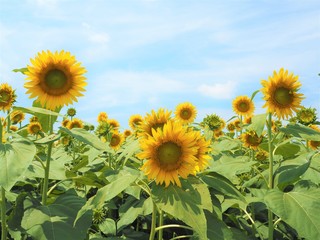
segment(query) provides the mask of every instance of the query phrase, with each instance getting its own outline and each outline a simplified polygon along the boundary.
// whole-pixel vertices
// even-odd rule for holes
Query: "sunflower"
[[[119,149],[124,140],[124,136],[117,131],[114,131],[112,134],[112,135],[110,139],[109,146],[115,150]]]
[[[320,141],[318,141],[310,140],[309,142],[308,140],[308,145],[311,149],[315,150],[319,148],[320,148]],[[308,127],[312,128],[312,129],[317,131],[320,132],[320,128],[316,125],[311,125]]]
[[[42,132],[42,127],[40,123],[38,122],[33,122],[29,123],[29,124],[27,128],[28,133],[33,135],[37,135],[41,130]]]
[[[14,132],[18,131],[18,127],[14,125],[11,125],[10,128],[10,130]]]
[[[108,119],[107,122],[113,129],[118,129],[120,126],[119,122],[117,120],[113,119]]]
[[[25,114],[22,111],[18,110],[13,111],[10,115],[10,119],[14,125],[15,124],[22,122],[25,118]]]
[[[98,115],[97,119],[98,123],[105,122],[107,122],[108,116],[106,112],[100,112]]]
[[[279,72],[274,71],[273,76],[269,76],[268,80],[262,80],[261,83],[263,87],[261,90],[264,95],[263,98],[266,102],[263,107],[267,107],[269,113],[274,113],[278,118],[282,119],[286,119],[299,109],[302,108],[300,104],[303,98],[303,94],[297,92],[301,86],[301,84],[298,80],[298,76],[294,76],[293,73],[289,74],[288,71],[281,68]]]
[[[248,116],[244,118],[243,123],[246,124],[251,124],[252,122],[252,116]]]
[[[70,119],[66,118],[61,122],[61,124],[62,126],[67,128],[70,121]]]
[[[206,126],[210,128],[210,130],[214,131],[217,130],[222,130],[225,126],[225,121],[216,114],[211,114],[206,116],[201,123],[202,126]]]
[[[260,149],[255,153],[255,158],[259,161],[263,162],[263,161],[267,160],[269,155],[267,151]]]
[[[67,115],[72,118],[73,117],[76,115],[76,109],[74,108],[69,108],[67,111]]]
[[[254,104],[251,99],[247,96],[239,96],[235,98],[232,103],[233,109],[234,112],[240,116],[250,116],[253,114],[254,108]]]
[[[314,108],[308,108],[302,107],[297,113],[297,119],[299,122],[300,123],[307,126],[314,123],[317,119],[316,109]]]
[[[179,179],[179,176],[186,179],[189,174],[194,174],[198,162],[197,157],[199,147],[193,131],[190,131],[179,122],[175,122],[171,120],[164,124],[162,128],[152,128],[152,134],[147,138],[140,139],[140,147],[142,151],[136,155],[141,159],[146,159],[146,160],[141,168],[143,172],[147,175],[149,179],[154,179],[157,184],[165,183],[166,188],[171,183],[181,187],[181,183]]]
[[[231,122],[227,124],[227,130],[230,132],[235,132],[236,127],[234,123],[235,122]]]
[[[188,102],[184,102],[186,103],[182,103],[177,106],[175,112],[175,116],[177,120],[182,122],[184,124],[192,123],[195,119],[197,115],[196,107],[190,103]]]
[[[244,146],[249,148],[254,149],[256,150],[262,141],[262,137],[259,137],[255,131],[251,130],[247,132],[242,134],[241,137]]]
[[[28,70],[25,74],[27,75],[25,86],[27,90],[26,94],[30,94],[30,98],[34,98],[37,97],[36,101],[41,103],[40,104],[44,107],[51,110],[73,103],[75,100],[77,103],[77,97],[83,96],[84,88],[87,84],[83,75],[86,71],[70,52],[66,52],[62,50],[61,52],[42,51],[33,59],[31,59],[32,66],[27,66]]]
[[[234,127],[235,125],[236,130],[239,130],[237,131],[241,130],[241,123],[239,119],[237,119],[233,121]]]
[[[74,119],[68,122],[67,127],[68,129],[79,128],[83,128],[83,126],[84,126],[82,121],[80,119],[74,118]]]
[[[133,114],[135,115],[131,115],[129,119],[129,125],[131,128],[131,129],[135,130],[139,127],[143,120],[143,117],[139,114]]]
[[[0,83],[0,110],[6,111],[4,110],[10,110],[10,109],[15,101],[16,101],[16,97],[15,90],[13,90],[11,86],[6,83],[2,83],[1,85]]]
[[[153,109],[150,114],[147,113],[144,119],[139,128],[141,130],[140,135],[142,134],[144,136],[152,135],[153,133],[152,129],[157,130],[158,128],[162,129],[164,125],[165,124],[166,124],[171,117],[171,111],[165,110],[167,109],[160,108],[156,113]]]
[[[39,120],[37,116],[32,116],[29,120],[29,122],[38,122]]]
[[[128,129],[126,129],[123,133],[124,137],[126,138],[131,135],[132,135],[132,132]]]

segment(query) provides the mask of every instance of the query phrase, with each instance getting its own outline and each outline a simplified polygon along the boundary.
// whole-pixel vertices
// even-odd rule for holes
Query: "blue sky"
[[[144,114],[160,107],[174,110],[177,104],[187,101],[192,103],[197,107],[198,113],[197,121],[201,121],[207,114],[215,113],[226,119],[233,117],[232,100],[239,95],[250,95],[261,87],[260,81],[282,67],[299,76],[302,86],[301,91],[306,97],[302,105],[314,107],[320,112],[320,26],[320,2],[311,0],[279,1],[234,0],[230,1],[200,0],[60,0],[0,0],[0,82],[7,82],[15,88],[18,95],[17,106],[30,107],[32,102],[25,93],[23,74],[15,73],[11,69],[25,67],[40,50],[68,50],[86,67],[88,84],[85,95],[74,106],[78,112],[77,116],[87,122],[96,123],[96,118],[99,112],[104,111],[112,118],[117,119],[123,128],[128,128],[128,118],[133,114]],[[256,113],[264,112],[261,92],[255,97]],[[66,113],[67,106],[61,112]]]

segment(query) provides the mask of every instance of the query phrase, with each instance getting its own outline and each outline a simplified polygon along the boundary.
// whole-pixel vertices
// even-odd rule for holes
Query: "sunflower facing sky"
[[[180,121],[184,124],[192,123],[195,119],[197,115],[196,107],[190,103],[188,102],[187,102],[177,105],[175,112],[175,115],[176,119]]]
[[[87,84],[83,75],[87,71],[80,63],[76,61],[75,57],[68,52],[62,51],[52,53],[50,50],[39,52],[37,56],[31,60],[32,65],[27,66],[28,70],[25,74],[27,75],[25,86],[27,90],[26,94],[30,94],[29,98],[37,98],[36,100],[44,107],[51,110],[70,104],[77,101],[77,97],[83,96],[84,88]]]
[[[301,107],[301,102],[303,98],[303,94],[297,92],[301,86],[301,84],[298,80],[298,76],[293,75],[293,73],[289,74],[288,70],[281,68],[278,73],[275,71],[273,72],[273,76],[269,76],[268,80],[262,80],[261,83],[263,87],[261,90],[264,96],[263,98],[266,102],[263,107],[267,107],[267,111],[270,113],[274,113],[277,117],[281,119],[285,119],[292,116],[293,112],[297,112]]]
[[[199,148],[194,131],[190,131],[180,123],[169,120],[162,128],[152,129],[152,135],[147,138],[142,138],[140,141],[140,145],[142,152],[137,154],[137,157],[143,160],[146,159],[146,160],[141,168],[143,172],[147,175],[149,179],[155,179],[156,184],[163,184],[167,187],[170,183],[175,184],[181,187],[181,183],[179,179],[179,176],[186,179],[189,174],[194,174],[198,163],[196,156]]]
[[[6,83],[2,83],[1,85],[0,83],[0,110],[6,111],[4,110],[9,110],[13,104],[16,100],[16,96],[15,92],[10,85]]]
[[[241,116],[250,116],[253,114],[254,108],[254,104],[251,99],[247,96],[239,96],[235,98],[232,103],[233,111],[237,114]]]
[[[139,114],[133,114],[135,115],[131,115],[129,119],[129,126],[130,126],[132,130],[136,130],[139,127],[143,120],[143,117]]]
[[[124,140],[124,136],[117,131],[114,131],[111,136],[109,146],[115,150],[119,149],[122,144]]]
[[[259,137],[255,131],[251,130],[247,132],[246,132],[241,135],[241,139],[242,141],[244,146],[249,148],[254,149],[256,150],[261,143],[262,141],[262,137]]]

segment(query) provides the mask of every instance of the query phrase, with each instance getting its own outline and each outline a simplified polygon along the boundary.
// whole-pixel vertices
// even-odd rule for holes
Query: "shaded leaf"
[[[299,124],[289,124],[285,127],[281,128],[278,129],[288,135],[293,135],[293,136],[302,138],[307,140],[320,141],[320,132],[317,131],[309,127],[304,126]]]

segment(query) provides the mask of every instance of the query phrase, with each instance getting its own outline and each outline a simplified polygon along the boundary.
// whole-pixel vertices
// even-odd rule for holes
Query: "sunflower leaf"
[[[260,90],[256,90],[256,91],[252,93],[251,100],[252,101],[253,100],[257,93],[259,93]]]
[[[18,69],[14,69],[11,71],[15,72],[19,72],[23,74],[26,74],[24,73],[28,72],[28,68],[22,68]]]

